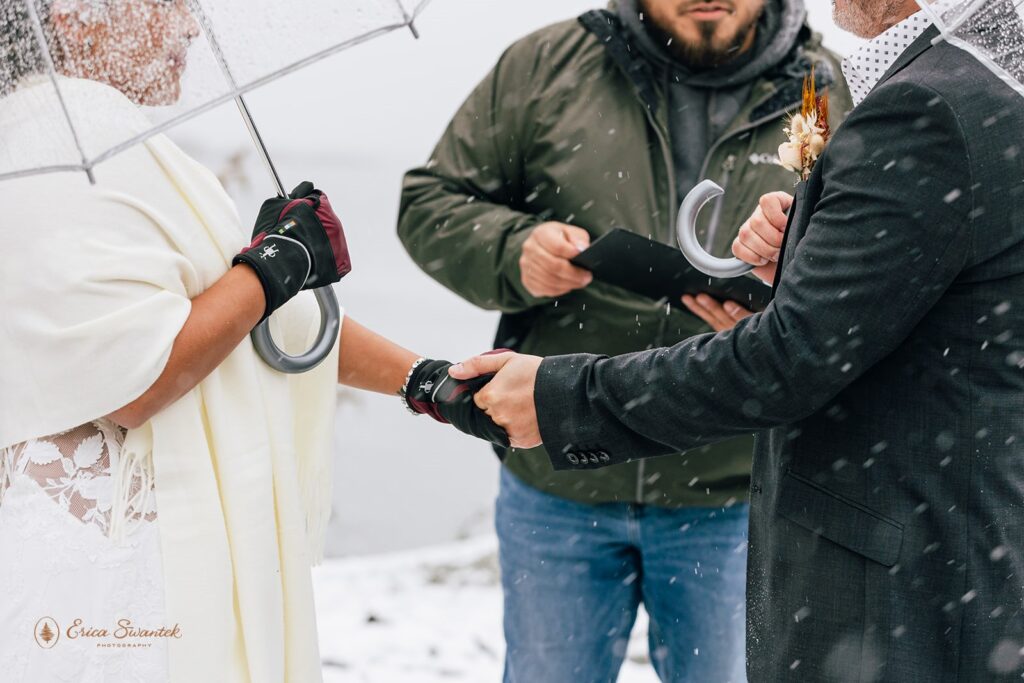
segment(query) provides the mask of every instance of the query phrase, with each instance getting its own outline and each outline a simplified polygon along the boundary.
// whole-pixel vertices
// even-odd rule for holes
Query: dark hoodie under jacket
[[[664,80],[669,103],[669,126],[679,197],[683,196],[700,180],[698,176],[711,145],[729,126],[740,112],[755,81],[786,58],[795,48],[806,17],[806,10],[803,0],[766,0],[764,9],[756,26],[755,43],[751,49],[719,67],[700,71],[689,68],[668,45],[669,37],[656,28],[644,14],[639,0],[618,0],[616,10],[634,46]]]

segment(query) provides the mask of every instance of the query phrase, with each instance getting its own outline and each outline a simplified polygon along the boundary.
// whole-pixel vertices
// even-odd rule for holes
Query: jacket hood
[[[657,37],[657,31],[641,19],[639,0],[614,0],[611,9],[617,13],[624,27],[643,56],[658,67],[670,70],[679,81],[695,87],[728,88],[751,82],[777,66],[790,55],[797,43],[805,24],[807,12],[803,0],[766,0],[765,7],[758,23],[755,43],[752,49],[735,60],[713,69],[695,72],[682,63]]]

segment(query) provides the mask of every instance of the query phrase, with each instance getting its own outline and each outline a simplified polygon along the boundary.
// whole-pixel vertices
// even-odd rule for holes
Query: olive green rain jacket
[[[579,352],[612,355],[671,345],[711,329],[687,312],[598,282],[554,300],[533,297],[523,287],[518,263],[522,246],[534,225],[556,220],[585,228],[594,240],[617,226],[675,246],[674,224],[679,202],[669,131],[665,79],[638,53],[615,11],[597,11],[540,30],[513,44],[460,108],[426,164],[405,176],[398,231],[409,254],[427,274],[478,307],[503,312],[496,345],[542,356]],[[713,235],[712,252],[726,257],[737,231],[767,191],[792,190],[798,177],[777,164],[786,117],[800,107],[803,80],[813,64],[819,85],[829,89],[834,128],[852,106],[837,57],[821,47],[820,37],[804,26],[790,55],[753,83],[748,100],[730,126],[712,144],[701,173],[727,189],[724,199],[703,211],[701,232]],[[543,448],[507,452],[502,461],[515,475],[540,490],[583,503],[632,502],[668,507],[725,505],[747,499],[753,437],[743,437],[682,454],[586,472],[554,472]]]

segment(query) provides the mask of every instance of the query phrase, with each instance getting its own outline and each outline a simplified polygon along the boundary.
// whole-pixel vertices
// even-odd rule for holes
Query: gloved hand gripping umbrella
[[[0,2],[0,30],[3,34],[1,61],[29,68],[16,69],[0,68],[0,98],[13,92],[20,84],[4,77],[23,70],[49,80],[48,99],[60,107],[66,130],[48,131],[53,137],[40,158],[27,159],[0,154],[0,181],[51,172],[82,171],[93,181],[93,169],[102,162],[147,139],[234,99],[280,197],[289,198],[242,95],[249,91],[375,37],[406,26],[418,38],[414,22],[430,0],[303,0],[302,4],[272,0],[75,0],[4,0]],[[62,48],[45,21],[57,4],[73,5],[85,24],[103,26],[89,14],[110,11],[150,13],[153,22],[188,21],[196,30],[177,32],[186,38],[170,45],[164,35],[116,35],[111,43],[128,55],[147,50],[156,55],[145,79],[152,88],[144,99],[150,104],[157,100],[168,106],[145,107],[147,126],[132,126],[122,134],[109,131],[102,141],[90,139],[77,127],[75,106],[62,95],[62,78],[55,64]],[[265,362],[281,372],[296,373],[312,369],[328,355],[338,336],[341,313],[333,291],[330,286],[314,290],[321,314],[320,333],[312,348],[300,356],[288,356],[275,345],[265,320],[251,333],[254,346]],[[120,77],[117,54],[94,55],[95,65],[111,83]],[[22,14],[28,17],[28,31],[14,19]]]
[[[1024,96],[1024,0],[915,0],[930,17],[941,33],[934,42],[945,40],[971,54],[994,73],[1008,86]],[[690,263],[701,272],[714,277],[727,278],[742,275],[752,270],[753,266],[734,258],[718,258],[706,253],[697,240],[697,218],[701,210],[708,202],[725,192],[712,180],[704,180],[688,193],[680,208],[677,224],[677,235],[681,251]]]

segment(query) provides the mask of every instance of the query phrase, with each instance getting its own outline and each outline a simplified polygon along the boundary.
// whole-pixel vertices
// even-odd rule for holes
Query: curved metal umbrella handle
[[[686,258],[696,269],[709,276],[720,278],[731,278],[743,275],[753,270],[753,266],[736,258],[723,259],[712,256],[699,244],[697,237],[697,217],[704,206],[711,200],[724,194],[724,190],[712,180],[704,180],[692,189],[685,197],[680,208],[677,220],[677,236],[681,251]]]
[[[335,294],[331,285],[314,290],[320,313],[320,327],[317,339],[309,350],[298,356],[290,356],[279,349],[272,338],[268,325],[268,319],[262,322],[251,333],[251,338],[257,352],[266,363],[274,369],[287,374],[296,374],[306,372],[318,366],[329,354],[337,340],[340,327],[340,308]]]

